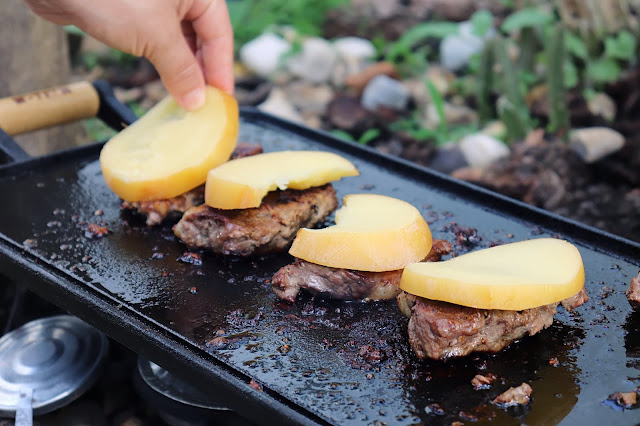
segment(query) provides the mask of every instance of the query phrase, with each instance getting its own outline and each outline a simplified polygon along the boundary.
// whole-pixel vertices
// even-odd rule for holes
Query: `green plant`
[[[355,142],[363,145],[367,145],[374,140],[380,136],[381,130],[376,128],[372,128],[366,130],[360,137],[356,139],[349,133],[343,130],[339,129],[335,129],[331,131],[331,134],[342,139],[352,142]]]
[[[235,48],[238,49],[246,43],[259,35],[267,29],[274,26],[289,25],[296,29],[299,34],[313,36],[320,35],[328,12],[336,7],[346,4],[349,0],[236,0],[227,2],[232,25],[234,29],[234,40]]]
[[[566,91],[564,77],[565,49],[564,30],[563,25],[557,24],[554,30],[548,45],[548,56],[547,82],[549,98],[549,123],[548,127],[549,131],[561,133],[566,136],[569,129],[569,117],[567,109],[565,105],[566,99]]]

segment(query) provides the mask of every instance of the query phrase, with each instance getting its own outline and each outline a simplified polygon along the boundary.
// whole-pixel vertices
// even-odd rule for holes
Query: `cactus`
[[[481,53],[479,60],[478,82],[477,85],[476,99],[478,107],[480,122],[485,123],[491,119],[493,115],[493,109],[491,105],[491,95],[493,86],[494,58],[494,41],[490,41],[486,45]]]
[[[506,41],[501,38],[496,38],[494,46],[494,52],[497,63],[500,65],[504,90],[502,106],[498,102],[498,114],[507,127],[508,141],[512,142],[523,139],[531,129],[531,118],[520,87],[517,73],[508,55]]]
[[[497,107],[499,119],[505,124],[507,134],[506,135],[506,141],[511,142],[525,139],[530,129],[530,121],[527,113],[526,116],[521,110],[516,107],[505,97],[498,98]]]
[[[519,43],[520,47],[519,68],[524,71],[530,73],[534,72],[534,62],[537,45],[536,30],[532,27],[526,27],[521,30]]]
[[[569,118],[566,103],[566,92],[564,82],[564,62],[565,58],[564,29],[562,25],[557,25],[554,29],[547,50],[548,63],[547,76],[547,82],[549,97],[549,121],[548,130],[566,135],[569,125]]]

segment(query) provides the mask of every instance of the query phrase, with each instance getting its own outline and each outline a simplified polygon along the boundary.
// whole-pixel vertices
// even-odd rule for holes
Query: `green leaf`
[[[417,24],[406,32],[404,34],[398,41],[406,45],[411,46],[428,38],[436,38],[441,39],[449,35],[458,33],[458,24],[451,22],[427,22],[425,23]]]
[[[331,130],[331,134],[335,136],[336,137],[349,141],[354,142],[355,140],[352,135],[351,135],[345,131],[337,129]]]
[[[366,145],[377,138],[380,134],[381,133],[379,129],[375,128],[372,128],[365,131],[358,140],[358,143],[365,145]]]
[[[563,67],[564,75],[564,85],[566,89],[571,89],[575,88],[578,84],[579,80],[579,73],[577,68],[574,63],[570,60],[565,60]]]
[[[614,59],[606,58],[601,58],[587,64],[587,68],[586,69],[587,73],[592,80],[597,83],[607,83],[615,81],[619,77],[621,70],[619,65]]]
[[[552,15],[536,8],[524,8],[508,16],[503,22],[501,28],[505,33],[512,33],[525,27],[536,27],[545,26],[553,21]]]
[[[477,36],[480,37],[484,37],[492,26],[493,22],[493,15],[489,11],[485,10],[479,10],[473,14],[471,18],[472,28],[472,33]]]
[[[565,46],[568,52],[572,55],[583,60],[586,60],[588,56],[588,53],[586,45],[583,40],[572,32],[566,31],[565,34]]]
[[[610,36],[604,39],[605,47],[605,57],[624,60],[630,61],[635,58],[636,43],[632,34],[627,31],[622,31],[616,36]]]

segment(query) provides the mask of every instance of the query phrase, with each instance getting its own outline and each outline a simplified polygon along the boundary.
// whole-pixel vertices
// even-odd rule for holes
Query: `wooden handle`
[[[78,120],[97,116],[100,104],[99,95],[91,83],[87,82],[80,82],[21,95],[0,99],[0,127],[3,131],[12,136]]]

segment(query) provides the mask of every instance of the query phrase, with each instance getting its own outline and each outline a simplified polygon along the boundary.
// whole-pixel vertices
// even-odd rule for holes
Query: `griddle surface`
[[[407,342],[406,321],[393,301],[370,303],[344,303],[303,297],[294,306],[278,301],[270,290],[269,278],[292,258],[287,254],[246,259],[203,254],[201,267],[177,260],[186,250],[167,227],[146,229],[141,222],[120,211],[118,198],[103,183],[96,150],[13,168],[12,174],[0,174],[0,192],[3,196],[0,229],[6,247],[35,259],[26,269],[36,275],[43,270],[56,272],[65,286],[88,289],[98,301],[117,305],[123,318],[107,327],[115,339],[129,319],[145,321],[151,332],[168,335],[199,356],[205,368],[227,370],[241,378],[248,399],[259,393],[248,386],[251,379],[263,387],[263,395],[296,407],[314,422],[338,424],[449,424],[455,420],[519,424],[638,424],[640,410],[623,410],[605,402],[609,394],[632,390],[640,385],[640,315],[632,312],[623,293],[639,269],[638,259],[608,249],[625,243],[607,244],[609,237],[493,196],[388,158],[299,129],[258,114],[244,112],[239,141],[260,142],[267,152],[282,150],[329,150],[343,155],[354,163],[362,175],[334,183],[340,199],[348,193],[379,193],[406,200],[418,208],[430,223],[434,236],[453,242],[456,254],[497,243],[544,237],[562,237],[577,245],[584,259],[587,291],[591,300],[571,315],[561,307],[552,326],[535,336],[525,338],[496,355],[483,354],[446,362],[416,360]],[[491,404],[492,399],[507,388],[527,382],[533,387],[532,402],[526,408],[505,410]],[[167,355],[159,346],[144,356],[163,361],[165,369],[180,371],[186,363],[179,353]],[[477,229],[479,240],[475,245],[458,244],[452,223]],[[488,390],[473,391],[470,380],[478,373],[495,373],[501,378]],[[85,233],[86,223],[104,224],[111,232],[105,238],[90,238]],[[379,353],[381,360],[363,357],[360,353],[367,344]]]

